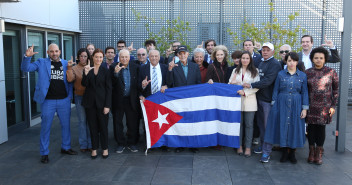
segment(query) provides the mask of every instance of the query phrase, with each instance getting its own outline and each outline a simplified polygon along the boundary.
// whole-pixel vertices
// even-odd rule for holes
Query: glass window
[[[6,99],[7,119],[7,123],[8,127],[20,122],[24,121],[24,114],[23,110],[24,110],[23,102],[24,100],[22,92],[23,92],[23,78],[21,78],[21,73],[20,68],[21,60],[23,55],[20,52],[20,31],[16,30],[6,30],[3,35],[4,57],[5,77]]]
[[[61,50],[60,38],[60,34],[54,33],[48,33],[47,35],[48,45],[52,44],[53,43],[57,44]]]
[[[75,58],[74,52],[73,37],[72,35],[64,35],[63,38],[63,45],[64,57],[62,57],[66,60],[70,60],[72,55]]]
[[[46,51],[44,40],[44,32],[42,32],[28,31],[28,47],[32,46],[33,43],[34,47],[34,51],[39,53],[37,54],[36,54],[32,57],[31,62],[33,62],[37,60],[39,58],[44,58],[45,56],[45,49]],[[37,82],[38,76],[37,72],[30,72],[29,79],[30,77],[30,87],[31,107],[31,113],[32,117],[34,117],[40,114],[41,110],[40,109],[40,104],[37,104],[33,99],[35,88],[35,86]]]

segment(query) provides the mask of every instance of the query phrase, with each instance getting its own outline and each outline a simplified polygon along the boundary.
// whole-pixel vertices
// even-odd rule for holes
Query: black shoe
[[[97,157],[97,155],[93,156],[91,154],[91,159],[96,159]]]
[[[280,162],[282,162],[282,163],[287,161],[288,159],[288,148],[286,147],[282,148],[281,147],[282,152],[282,156],[281,157]]]
[[[49,161],[48,155],[45,155],[41,156],[41,163],[47,164]]]
[[[175,149],[176,154],[177,153],[179,153],[185,150],[184,149],[183,147],[179,147]]]
[[[64,154],[73,155],[77,155],[77,152],[71,149],[66,150],[62,149],[61,148],[61,153]]]
[[[292,164],[296,164],[297,162],[297,160],[295,156],[295,150],[297,149],[291,149],[290,154],[289,152],[288,157],[290,161]]]
[[[109,156],[109,154],[105,155],[102,155],[103,160],[104,159],[107,159]]]
[[[198,153],[199,151],[199,149],[197,148],[189,148],[190,151],[194,153]]]

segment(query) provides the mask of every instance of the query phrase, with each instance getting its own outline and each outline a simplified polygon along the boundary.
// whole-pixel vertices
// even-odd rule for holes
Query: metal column
[[[342,32],[341,61],[340,65],[339,88],[339,101],[337,115],[337,121],[336,130],[339,131],[336,137],[335,150],[339,152],[345,152],[346,129],[347,115],[348,106],[347,108],[348,100],[349,76],[350,61],[351,43],[351,29],[352,23],[349,19],[352,15],[352,1],[348,0],[343,0],[343,12],[342,16],[344,17],[344,31]]]
[[[0,119],[1,117],[0,124],[0,144],[7,141],[8,139],[7,117],[6,104],[6,99],[5,84],[5,80],[4,67],[5,69],[4,63],[3,44],[3,34],[0,28]],[[1,27],[5,25],[1,23],[3,20],[0,19],[0,26]]]

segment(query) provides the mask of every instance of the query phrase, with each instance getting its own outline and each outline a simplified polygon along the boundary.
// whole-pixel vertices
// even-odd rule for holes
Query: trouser
[[[101,108],[91,107],[93,108],[87,108],[86,110],[87,118],[91,136],[92,148],[93,150],[97,150],[99,147],[99,139],[101,144],[101,148],[104,150],[108,149],[108,115],[110,114],[104,114],[103,110],[105,109]]]
[[[259,128],[257,124],[257,120],[256,116],[257,118],[256,114],[258,113],[255,112],[253,123],[253,138],[259,138],[260,137],[260,133]]]
[[[80,150],[81,149],[85,149],[92,148],[92,145],[91,140],[89,127],[87,123],[86,118],[85,108],[81,105],[82,99],[84,97],[77,95],[75,95],[75,102],[78,119],[79,137]]]
[[[123,100],[123,107],[121,108],[117,108],[113,110],[113,116],[114,132],[116,141],[119,146],[131,145],[135,145],[138,143],[139,137],[139,115],[138,111],[133,109],[130,103],[130,97],[124,97]],[[126,115],[127,136],[127,140],[123,133],[124,128],[123,121],[123,116]]]
[[[253,121],[255,113],[254,111],[252,112],[243,112],[242,110],[241,114],[241,118],[240,135],[240,145],[242,146],[243,129],[245,132],[244,136],[245,135],[244,139],[245,147],[247,148],[251,148],[252,143],[253,131]]]
[[[257,124],[259,128],[260,134],[261,145],[263,145],[264,142],[265,130],[267,124],[267,120],[271,109],[271,103],[259,100],[258,101],[258,110],[256,115],[257,117]]]
[[[315,147],[315,143],[318,146],[323,146],[325,141],[326,130],[325,132],[326,125],[310,124],[309,123],[307,128],[308,136],[308,141],[309,145],[314,145]]]
[[[57,115],[60,121],[61,129],[61,135],[62,139],[61,148],[65,150],[67,150],[71,148],[70,125],[70,113],[71,115],[70,99],[68,96],[67,98],[54,100],[48,99],[44,100],[44,101],[41,105],[41,115],[42,123],[41,121],[40,142],[40,154],[43,155],[47,155],[49,154],[50,132],[52,123],[55,113],[57,113]]]

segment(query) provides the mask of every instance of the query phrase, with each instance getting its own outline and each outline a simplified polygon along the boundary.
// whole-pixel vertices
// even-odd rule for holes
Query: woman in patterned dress
[[[321,46],[317,48],[313,49],[310,55],[310,58],[314,65],[314,67],[306,70],[308,80],[309,102],[310,103],[306,121],[308,124],[307,131],[308,133],[309,151],[308,163],[322,164],[322,156],[324,151],[323,147],[325,139],[325,130],[326,124],[329,124],[333,115],[334,115],[337,103],[338,97],[338,88],[339,81],[338,76],[335,70],[324,65],[328,59],[329,55],[327,50]]]

